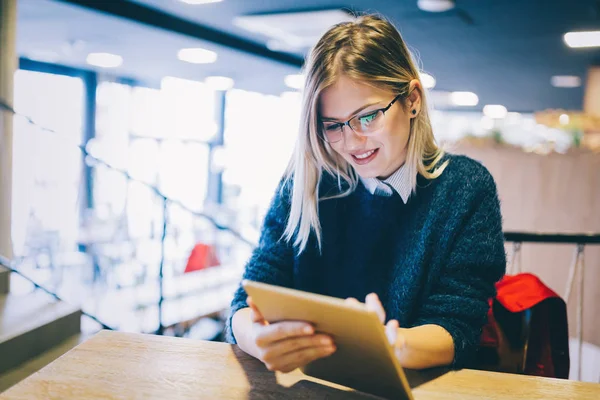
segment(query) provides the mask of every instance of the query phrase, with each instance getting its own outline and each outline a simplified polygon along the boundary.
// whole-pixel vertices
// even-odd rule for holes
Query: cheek
[[[335,152],[339,154],[344,155],[343,148],[343,140],[338,142],[330,144],[329,144],[330,146],[334,151]]]
[[[405,148],[408,142],[410,130],[410,122],[405,120],[401,118],[397,118],[392,126],[387,130],[384,139],[388,144],[398,148],[393,150],[401,151]]]

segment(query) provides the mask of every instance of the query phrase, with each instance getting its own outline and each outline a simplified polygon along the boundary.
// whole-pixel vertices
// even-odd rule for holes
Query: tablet
[[[328,334],[333,338],[337,350],[333,355],[315,361],[302,368],[305,374],[339,384],[368,393],[389,398],[412,400],[411,390],[405,374],[394,354],[386,335],[384,326],[380,321],[376,313],[367,309],[364,303],[349,303],[342,299],[310,293],[248,280],[244,280],[242,284],[246,292],[252,299],[267,321],[272,323],[286,320],[305,321],[310,323],[315,327],[315,331]]]

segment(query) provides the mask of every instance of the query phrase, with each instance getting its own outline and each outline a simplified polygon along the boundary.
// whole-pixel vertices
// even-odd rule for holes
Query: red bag
[[[496,284],[497,296],[490,300],[490,309],[488,313],[488,323],[484,326],[480,344],[479,363],[485,365],[506,365],[511,363],[510,357],[519,356],[514,372],[547,377],[568,378],[570,365],[568,341],[568,322],[565,302],[536,276],[528,273],[524,273],[512,276],[506,276]]]
[[[215,247],[214,246],[201,243],[195,245],[188,259],[186,267],[184,273],[205,269],[210,267],[219,266],[220,264],[219,260],[217,256]]]

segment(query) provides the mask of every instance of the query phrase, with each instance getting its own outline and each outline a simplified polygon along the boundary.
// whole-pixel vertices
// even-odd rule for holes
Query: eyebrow
[[[351,114],[352,118],[354,116],[365,109],[374,105],[381,103],[381,100],[374,102],[363,106],[356,110],[352,113]],[[340,121],[339,119],[327,117],[321,117],[321,120],[324,121],[336,121],[336,122]]]

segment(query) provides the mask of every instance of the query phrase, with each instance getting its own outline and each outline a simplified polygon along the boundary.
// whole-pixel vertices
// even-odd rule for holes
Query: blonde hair
[[[321,249],[321,227],[318,214],[319,192],[319,184],[324,171],[337,178],[340,193],[329,198],[348,196],[358,186],[358,177],[352,166],[320,138],[320,125],[318,111],[320,94],[326,88],[334,84],[341,74],[353,79],[396,94],[403,94],[400,102],[404,108],[411,80],[419,78],[419,73],[412,60],[410,53],[396,28],[386,19],[372,15],[364,15],[353,21],[336,25],[324,34],[312,50],[305,64],[305,83],[299,134],[295,149],[285,174],[284,187],[291,181],[291,208],[283,238],[297,247],[299,255],[305,249],[312,231]],[[435,179],[442,173],[447,163],[439,165],[445,153],[437,145],[433,135],[424,94],[421,93],[421,105],[419,114],[411,120],[406,163],[413,193],[417,185],[417,173],[428,179]],[[342,180],[348,185],[342,192]]]

